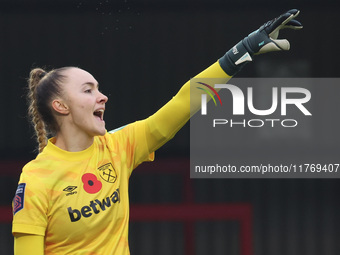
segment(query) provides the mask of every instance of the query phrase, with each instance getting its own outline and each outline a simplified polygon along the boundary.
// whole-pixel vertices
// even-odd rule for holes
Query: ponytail
[[[29,106],[28,109],[28,113],[35,130],[36,135],[38,144],[39,154],[47,144],[49,135],[53,135],[59,130],[58,124],[52,110],[51,103],[54,98],[60,94],[61,89],[61,85],[65,78],[64,71],[71,67],[64,67],[47,72],[40,68],[36,68],[31,71],[29,77],[28,82],[28,86],[29,90],[27,96]]]
[[[37,108],[37,96],[36,94],[37,88],[42,78],[47,74],[44,70],[39,68],[34,68],[30,73],[28,84],[29,88],[28,97],[29,104],[28,113],[32,121],[32,123],[34,127],[39,147],[39,151],[40,153],[47,144],[47,133],[46,126]]]

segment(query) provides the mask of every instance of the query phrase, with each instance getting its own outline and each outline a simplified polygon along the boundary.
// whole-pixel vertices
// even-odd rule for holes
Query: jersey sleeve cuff
[[[16,233],[32,234],[37,235],[45,236],[45,231],[46,229],[44,227],[31,225],[21,224],[13,224],[12,231],[13,235]]]

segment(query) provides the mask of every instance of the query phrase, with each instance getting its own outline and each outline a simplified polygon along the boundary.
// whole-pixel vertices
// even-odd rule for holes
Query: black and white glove
[[[301,23],[294,19],[299,15],[300,11],[296,9],[292,9],[283,14],[276,18],[267,22],[258,29],[250,34],[242,40],[226,53],[219,61],[222,68],[227,74],[231,76],[238,72],[247,62],[252,61],[252,56],[273,51],[290,50],[290,44],[288,40],[284,39],[278,39],[279,31],[282,29],[287,28],[297,30],[303,27]]]

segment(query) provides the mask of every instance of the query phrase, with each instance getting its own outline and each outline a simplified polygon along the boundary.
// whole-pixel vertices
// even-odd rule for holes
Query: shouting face
[[[66,78],[62,86],[62,93],[60,101],[55,100],[53,104],[58,114],[63,116],[62,125],[66,125],[71,130],[85,134],[88,136],[104,135],[106,131],[104,118],[105,104],[108,99],[105,95],[100,92],[98,88],[98,83],[94,77],[90,73],[78,68],[70,68],[65,71],[64,74]]]

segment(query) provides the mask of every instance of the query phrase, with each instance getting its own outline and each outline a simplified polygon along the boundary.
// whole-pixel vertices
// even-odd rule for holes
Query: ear
[[[63,115],[65,115],[69,114],[69,108],[65,102],[63,100],[59,99],[54,99],[52,102],[52,106],[55,111]]]

